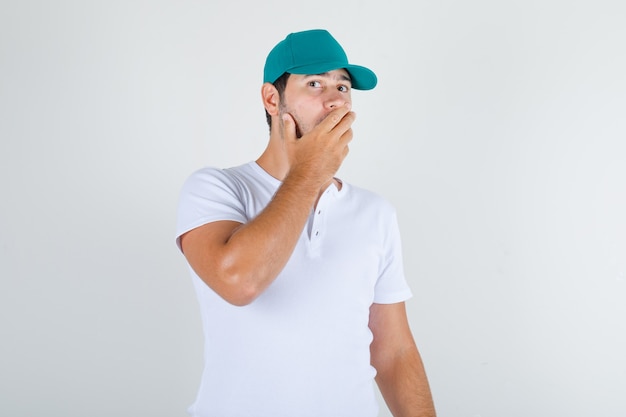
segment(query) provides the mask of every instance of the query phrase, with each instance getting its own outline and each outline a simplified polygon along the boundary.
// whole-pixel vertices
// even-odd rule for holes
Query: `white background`
[[[180,184],[194,170],[205,165],[225,167],[255,159],[266,145],[267,131],[260,96],[263,62],[269,49],[291,31],[325,27],[343,44],[351,61],[375,69],[380,81],[375,91],[354,93],[355,139],[339,177],[383,194],[397,206],[403,238],[406,272],[415,296],[408,304],[411,324],[426,365],[440,417],[622,416],[626,414],[626,9],[623,1],[384,1],[358,0],[302,2],[274,1],[2,1],[0,14],[0,416],[36,416],[182,416],[195,395],[201,368],[201,327],[196,301],[183,258],[174,245],[175,211]]]

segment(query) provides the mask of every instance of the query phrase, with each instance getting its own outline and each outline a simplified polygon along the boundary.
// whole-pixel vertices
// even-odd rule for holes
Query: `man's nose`
[[[332,109],[343,105],[348,101],[344,93],[342,93],[338,91],[327,92],[328,95],[325,104],[327,108]]]

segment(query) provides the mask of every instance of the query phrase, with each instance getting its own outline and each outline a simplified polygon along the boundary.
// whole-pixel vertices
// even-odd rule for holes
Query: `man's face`
[[[344,69],[340,69],[321,74],[309,75],[290,74],[280,106],[280,118],[285,113],[289,113],[294,119],[296,123],[296,133],[298,138],[307,133],[323,120],[333,109],[346,103],[351,103],[351,82],[348,72]]]

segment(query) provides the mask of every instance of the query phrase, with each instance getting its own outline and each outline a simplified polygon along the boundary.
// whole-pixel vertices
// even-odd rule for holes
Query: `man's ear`
[[[263,104],[268,114],[272,116],[275,116],[279,114],[279,104],[280,99],[278,91],[274,85],[270,83],[264,83],[261,88],[261,92]]]

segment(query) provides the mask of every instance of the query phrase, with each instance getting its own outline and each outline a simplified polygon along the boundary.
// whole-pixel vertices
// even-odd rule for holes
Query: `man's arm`
[[[236,305],[245,305],[250,303],[270,285],[287,263],[323,186],[329,184],[347,153],[347,146],[352,138],[351,125],[355,117],[348,106],[343,106],[331,112],[317,127],[300,139],[296,138],[294,121],[289,117],[284,120],[285,131],[283,148],[289,162],[289,171],[271,202],[256,218],[245,224],[231,221],[217,221],[196,228],[181,236],[181,246],[186,259],[200,278],[226,301]]]
[[[370,347],[372,365],[377,371],[376,381],[386,403],[394,417],[435,417],[436,413],[429,385],[422,361],[409,326],[404,302],[392,304],[373,304],[370,309],[369,326],[373,334],[373,341]]]

